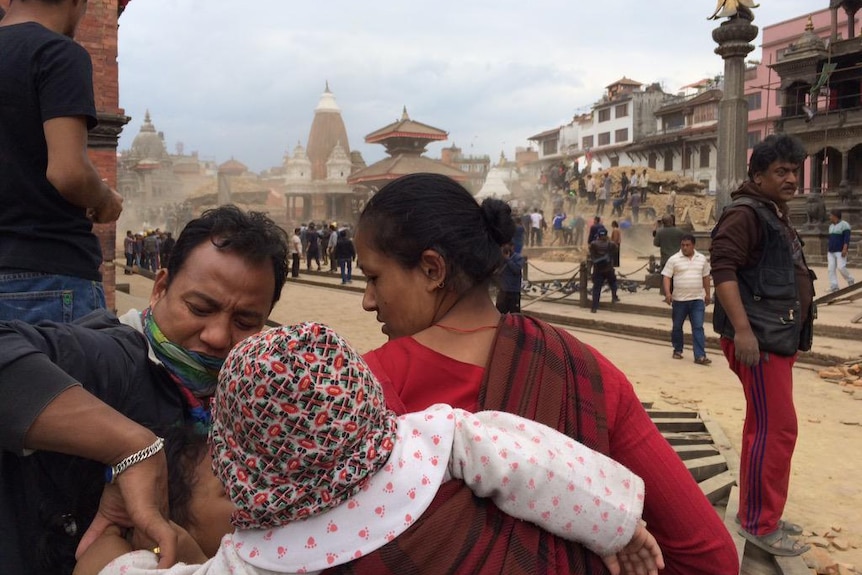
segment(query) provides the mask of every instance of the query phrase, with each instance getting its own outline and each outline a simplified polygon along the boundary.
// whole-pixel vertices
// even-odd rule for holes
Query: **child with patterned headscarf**
[[[225,535],[215,556],[202,565],[178,565],[165,573],[176,575],[227,573],[237,574],[310,573],[347,563],[383,546],[421,520],[442,483],[454,479],[464,480],[479,497],[490,497],[500,509],[567,539],[578,541],[603,557],[612,572],[655,573],[664,565],[654,539],[639,521],[644,495],[642,480],[620,464],[543,425],[508,413],[489,411],[472,414],[443,404],[399,417],[386,408],[382,389],[359,354],[330,328],[313,322],[265,331],[243,341],[232,350],[222,370],[215,396],[211,437],[212,468],[234,506],[231,521],[236,530]],[[147,574],[156,568],[157,558],[152,551],[137,551],[118,557],[100,573]]]

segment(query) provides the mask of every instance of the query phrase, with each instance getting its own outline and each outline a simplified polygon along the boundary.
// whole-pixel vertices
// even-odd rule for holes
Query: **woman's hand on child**
[[[637,527],[629,543],[615,555],[606,556],[602,558],[612,575],[658,575],[658,570],[665,567],[660,547],[651,533],[646,528],[641,522]]]

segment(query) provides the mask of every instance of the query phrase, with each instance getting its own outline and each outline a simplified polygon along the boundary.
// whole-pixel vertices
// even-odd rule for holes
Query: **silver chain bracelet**
[[[115,465],[106,467],[105,472],[105,479],[106,483],[114,483],[117,477],[128,468],[149,458],[156,454],[164,448],[164,439],[158,436],[154,443],[147,447],[123,459]]]

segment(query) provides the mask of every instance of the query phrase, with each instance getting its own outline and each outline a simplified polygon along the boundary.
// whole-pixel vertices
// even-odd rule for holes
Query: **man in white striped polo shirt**
[[[705,255],[695,251],[695,237],[689,233],[681,237],[680,250],[669,258],[662,271],[665,300],[668,305],[672,305],[672,317],[673,323],[671,335],[674,359],[683,359],[683,325],[687,317],[691,323],[694,355],[694,362],[700,365],[708,365],[712,362],[705,354],[705,338],[703,326],[706,305],[710,304],[710,265]]]

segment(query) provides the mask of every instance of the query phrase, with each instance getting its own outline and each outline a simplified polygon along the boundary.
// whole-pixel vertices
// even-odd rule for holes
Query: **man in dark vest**
[[[791,462],[797,435],[797,421],[792,394],[792,369],[798,350],[810,350],[813,319],[813,277],[805,262],[800,241],[788,218],[787,202],[797,191],[798,170],[807,155],[799,140],[786,135],[771,135],[753,148],[747,179],[731,196],[732,200],[712,232],[711,263],[716,292],[714,328],[721,336],[721,345],[730,367],[741,381],[747,404],[743,433],[739,482],[740,496],[738,519],[741,525],[740,532],[748,541],[774,555],[798,555],[809,549],[790,536],[802,533],[799,526],[780,519],[787,499]]]

